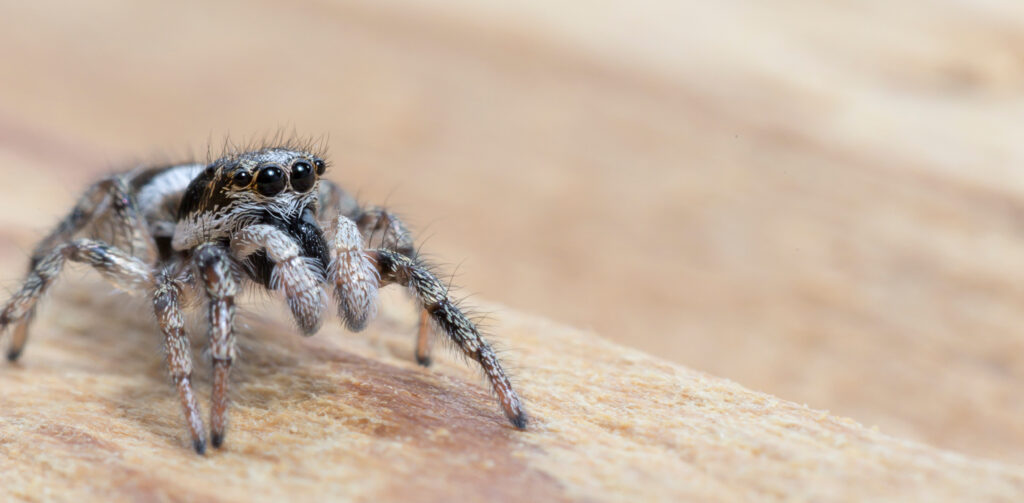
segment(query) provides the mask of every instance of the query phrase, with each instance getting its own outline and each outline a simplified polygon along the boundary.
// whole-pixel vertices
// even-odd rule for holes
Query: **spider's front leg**
[[[241,261],[262,250],[273,263],[270,282],[270,288],[283,290],[294,318],[305,335],[311,335],[319,329],[326,296],[313,269],[302,255],[299,246],[291,236],[273,225],[256,224],[241,229],[232,235],[230,252],[219,245],[205,244],[196,249],[194,256],[195,264],[210,299],[209,315],[211,348],[214,368],[211,419],[211,440],[214,447],[220,447],[223,443],[227,425],[228,379],[235,352],[233,322],[235,311],[234,298],[238,290],[238,279],[232,265],[232,256]]]
[[[153,299],[154,308],[157,320],[165,339],[165,349],[169,373],[178,391],[193,444],[197,453],[204,454],[206,446],[205,432],[198,403],[191,384],[192,370],[192,357],[189,340],[185,331],[181,302],[182,291],[184,282],[169,269],[157,275]]]
[[[234,298],[238,291],[238,278],[232,266],[232,260],[227,249],[221,246],[208,243],[197,248],[194,253],[194,262],[209,299],[209,334],[213,365],[213,388],[211,400],[211,441],[214,447],[219,448],[223,442],[227,425],[228,398],[227,394],[229,374],[235,354],[234,318],[235,312]]]
[[[437,277],[416,261],[392,250],[377,249],[368,251],[367,255],[376,265],[382,286],[391,283],[397,283],[409,288],[437,326],[468,356],[480,364],[498,397],[505,415],[516,428],[525,429],[528,420],[519,398],[493,350],[470,319],[464,315],[448,295],[447,288]]]

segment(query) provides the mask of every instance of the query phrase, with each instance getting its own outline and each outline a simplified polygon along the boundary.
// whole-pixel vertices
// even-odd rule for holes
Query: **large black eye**
[[[313,172],[313,168],[307,161],[298,161],[293,165],[290,178],[292,187],[295,191],[302,193],[306,192],[312,188],[316,180],[315,176]]]
[[[316,159],[314,162],[316,168],[316,172],[318,176],[322,176],[324,174],[326,166],[324,161],[320,159]]]
[[[277,194],[284,190],[286,183],[283,170],[276,166],[271,165],[261,168],[256,177],[256,186],[257,190],[261,195],[268,196],[272,196]]]
[[[234,174],[232,179],[234,184],[239,187],[245,187],[249,185],[252,179],[252,175],[248,171],[244,170],[240,170]]]

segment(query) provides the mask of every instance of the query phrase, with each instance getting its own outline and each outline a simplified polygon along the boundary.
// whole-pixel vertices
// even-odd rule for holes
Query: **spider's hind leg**
[[[65,242],[91,222],[97,210],[106,199],[109,188],[109,181],[105,180],[92,185],[80,198],[74,207],[44,239],[37,243],[30,260],[27,282],[31,279],[33,273],[41,261],[61,243]],[[28,309],[16,319],[6,319],[0,314],[0,335],[8,323],[13,323],[12,337],[7,354],[8,360],[13,361],[17,360],[23,350],[28,338],[29,328],[35,316],[35,307]]]
[[[12,335],[6,356],[9,361],[14,362],[19,358],[23,351],[28,338],[28,329],[35,315],[35,309],[31,308],[21,321],[15,322],[12,331]],[[3,329],[3,320],[0,320],[0,333]]]
[[[415,355],[417,363],[424,367],[428,367],[432,364],[431,355],[431,319],[430,314],[425,308],[420,311],[419,327],[417,333],[417,339],[415,349]]]
[[[469,357],[476,361],[482,368],[496,393],[507,418],[516,428],[525,429],[527,422],[527,416],[518,397],[492,348],[481,335],[477,327],[457,306],[449,296],[446,285],[419,263],[397,252],[383,249],[377,249],[366,252],[376,264],[382,286],[391,283],[397,283],[410,289],[434,323]]]
[[[145,223],[138,211],[136,203],[124,177],[116,176],[99,181],[88,188],[73,208],[49,234],[35,246],[29,265],[29,274],[25,281],[25,287],[36,283],[50,273],[46,267],[37,267],[60,246],[67,243],[74,236],[98,221],[108,207],[113,212],[111,222],[115,230],[110,244],[124,243],[132,253],[128,255],[140,256],[151,264],[156,249],[145,228]],[[10,313],[18,316],[5,318],[0,314],[0,334],[9,323],[13,325],[12,336],[7,355],[9,361],[15,361],[20,355],[28,339],[29,329],[35,313],[35,301],[22,313],[9,304],[17,299],[12,299],[4,310],[15,309]],[[38,285],[45,290],[48,285]]]
[[[20,355],[27,339],[27,324],[35,309],[37,302],[46,292],[59,275],[67,260],[89,264],[106,277],[129,290],[136,290],[148,287],[152,284],[152,275],[150,266],[120,250],[101,242],[87,239],[79,239],[56,247],[50,253],[35,263],[22,286],[0,310],[0,333],[10,324],[16,324],[15,338],[8,352],[8,358],[13,361]]]

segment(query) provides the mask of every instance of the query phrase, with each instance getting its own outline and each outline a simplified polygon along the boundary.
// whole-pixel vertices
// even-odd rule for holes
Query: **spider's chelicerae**
[[[360,207],[353,197],[323,177],[326,162],[307,147],[286,146],[229,154],[209,164],[184,164],[137,170],[103,179],[89,188],[62,223],[35,247],[26,281],[0,311],[0,334],[11,324],[13,335],[8,357],[17,360],[25,344],[37,301],[50,287],[68,260],[88,264],[123,288],[151,296],[156,318],[163,334],[168,367],[178,392],[196,452],[205,453],[206,433],[191,383],[192,356],[183,321],[182,304],[188,294],[204,295],[207,300],[213,371],[211,442],[217,448],[223,443],[227,424],[228,375],[235,356],[234,298],[246,280],[282,293],[302,334],[311,335],[320,328],[328,299],[324,288],[332,287],[340,315],[350,330],[359,332],[375,314],[378,288],[395,282],[408,288],[422,308],[415,355],[420,364],[429,365],[429,335],[432,324],[482,368],[496,393],[506,417],[521,430],[528,420],[518,397],[489,344],[448,295],[446,286],[419,261],[410,234],[402,223],[382,207]],[[367,245],[376,232],[383,236],[378,247]]]

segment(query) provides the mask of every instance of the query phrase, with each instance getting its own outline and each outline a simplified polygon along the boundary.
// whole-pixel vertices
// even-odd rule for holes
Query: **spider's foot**
[[[206,444],[205,439],[200,438],[194,440],[194,448],[198,455],[205,455],[206,449]]]
[[[220,448],[223,444],[225,437],[223,433],[212,433],[211,436],[211,442],[214,448]]]
[[[514,415],[509,415],[508,418],[515,427],[520,430],[525,430],[527,426],[528,422],[528,418],[524,411],[520,410]]]
[[[318,288],[314,288],[307,291],[293,294],[288,297],[287,302],[295,320],[301,331],[302,335],[306,336],[310,336],[318,332],[321,327],[322,321],[322,314],[325,307],[325,295],[322,290]]]
[[[9,349],[6,356],[9,362],[15,362],[19,358],[23,350],[22,346],[17,348],[13,348]]]
[[[12,338],[8,347],[7,354],[7,359],[11,362],[15,362],[21,355],[24,350],[28,335],[28,323],[23,321],[23,322],[15,324],[12,335]],[[0,331],[2,331],[4,325],[0,325]]]
[[[368,310],[359,311],[351,307],[343,306],[339,308],[339,315],[343,320],[343,322],[347,330],[355,333],[360,332],[365,329],[368,324],[372,314]]]
[[[419,326],[417,334],[416,345],[414,350],[416,359],[421,366],[428,367],[431,365],[432,361],[430,356],[431,352],[431,343],[430,339],[431,331],[431,323],[430,312],[426,309],[421,309],[420,314]]]

